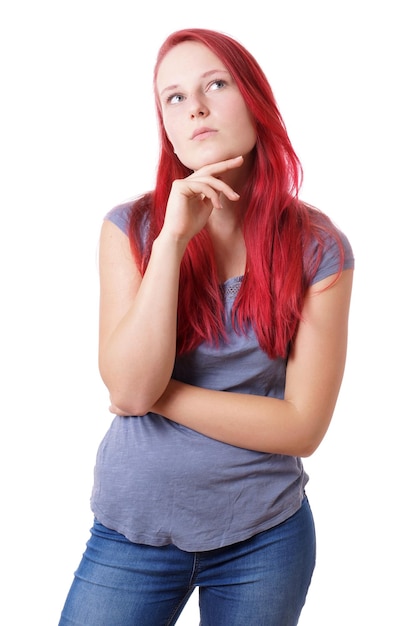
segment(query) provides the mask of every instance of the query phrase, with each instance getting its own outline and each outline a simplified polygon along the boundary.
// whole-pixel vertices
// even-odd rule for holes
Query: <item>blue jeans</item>
[[[63,609],[59,626],[169,626],[175,623],[195,587],[199,587],[201,626],[296,626],[305,601],[315,563],[315,534],[313,517],[306,497],[301,507],[292,517],[274,528],[260,533],[245,541],[215,550],[193,553],[183,551],[172,545],[156,547],[132,543],[123,536],[95,522],[86,548]]]

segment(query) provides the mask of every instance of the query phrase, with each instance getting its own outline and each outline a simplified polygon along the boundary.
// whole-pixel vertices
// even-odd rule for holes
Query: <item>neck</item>
[[[245,271],[246,261],[246,248],[241,227],[240,210],[225,207],[213,212],[207,225],[207,229],[212,240],[219,283],[223,283],[228,279],[237,276],[243,275]]]
[[[246,249],[242,229],[242,223],[245,206],[245,199],[243,198],[235,202],[229,200],[222,195],[222,209],[214,210],[211,214],[206,226],[212,240],[219,280],[221,282],[233,277],[243,275],[246,267]],[[253,153],[246,156],[244,162],[241,167],[228,171],[221,177],[232,189],[241,194],[247,180],[250,175],[253,164]]]
[[[246,182],[251,177],[254,164],[254,151],[244,156],[242,164],[238,167],[223,172],[219,178],[229,185],[233,190],[242,195]],[[227,198],[223,198],[223,206],[227,205],[234,206],[239,206],[240,202],[230,202]]]

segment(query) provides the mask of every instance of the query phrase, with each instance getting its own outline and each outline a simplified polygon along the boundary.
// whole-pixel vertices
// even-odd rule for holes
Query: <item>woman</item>
[[[110,394],[114,420],[98,451],[91,505],[95,517],[92,533],[63,610],[60,624],[146,626],[174,624],[194,588],[199,587],[202,626],[296,625],[306,597],[315,563],[314,523],[305,491],[307,480],[300,457],[311,455],[323,440],[334,410],[344,370],[353,259],[348,241],[323,214],[298,199],[301,170],[265,76],[256,61],[240,44],[224,34],[202,29],[188,29],[170,35],[160,50],[153,77],[162,146],[154,191],[113,209],[104,219],[100,247],[100,372]]]

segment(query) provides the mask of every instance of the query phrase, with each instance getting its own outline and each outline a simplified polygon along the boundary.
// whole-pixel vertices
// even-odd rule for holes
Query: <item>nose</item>
[[[192,117],[205,117],[207,114],[206,109],[200,108],[197,112],[193,113],[192,112]]]
[[[190,105],[190,114],[192,118],[203,118],[207,116],[209,111],[207,105],[203,102],[202,98],[195,97],[190,99],[191,100]]]

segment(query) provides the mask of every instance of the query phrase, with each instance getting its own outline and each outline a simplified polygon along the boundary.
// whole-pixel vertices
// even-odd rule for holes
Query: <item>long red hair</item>
[[[254,150],[253,170],[241,195],[245,200],[247,208],[243,220],[243,231],[247,253],[246,270],[233,310],[235,328],[243,333],[252,324],[262,349],[272,358],[286,356],[300,319],[305,293],[312,275],[320,260],[320,254],[308,258],[309,243],[314,237],[321,244],[326,233],[335,231],[330,221],[322,214],[300,201],[298,195],[302,177],[302,168],[290,141],[268,80],[254,57],[238,42],[224,34],[206,29],[184,29],[170,35],[159,50],[154,72],[154,86],[161,61],[173,47],[185,41],[193,41],[203,43],[221,60],[233,77],[256,124],[257,140]],[[193,350],[204,340],[216,343],[224,336],[224,305],[221,289],[218,282],[212,244],[208,234],[204,228],[189,244],[182,261],[179,290],[177,343],[179,354]],[[160,136],[160,153],[155,189],[138,200],[133,208],[129,232],[132,250],[141,273],[145,271],[150,255],[152,243],[162,227],[167,203],[173,180],[192,174],[176,157],[164,129],[158,96],[154,89]],[[147,236],[145,244],[141,232],[145,215],[147,222]]]

